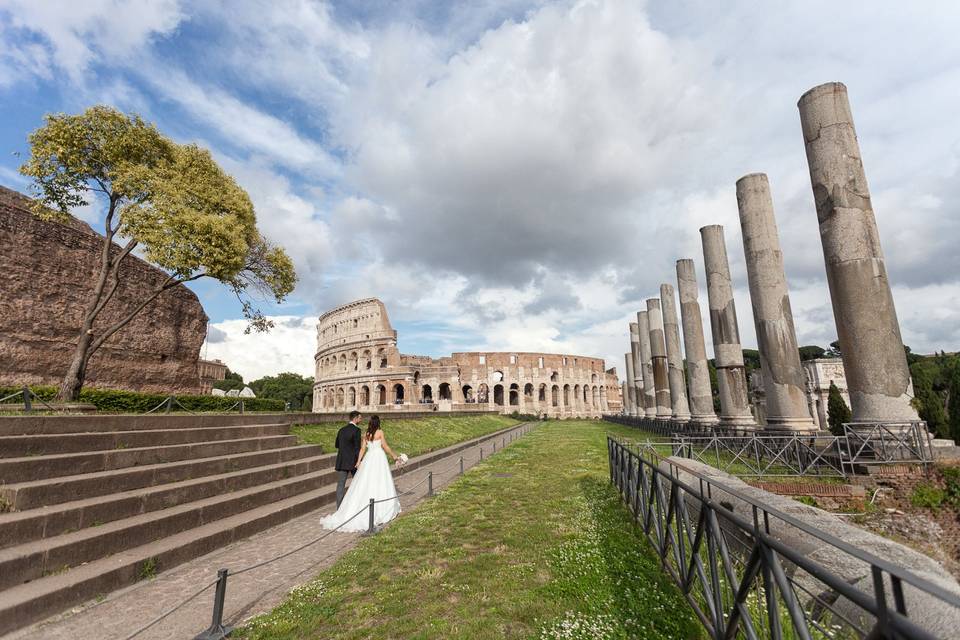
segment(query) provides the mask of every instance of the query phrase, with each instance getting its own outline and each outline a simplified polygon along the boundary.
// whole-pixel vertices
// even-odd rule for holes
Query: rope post
[[[479,458],[482,462],[483,458],[483,447],[480,447],[479,452]]]
[[[462,455],[459,459],[459,469],[460,475],[464,475],[464,459]]]
[[[218,578],[214,598],[214,605],[211,624],[209,628],[194,638],[194,640],[221,640],[231,633],[233,627],[225,626],[222,621],[224,609],[224,605],[228,571],[226,568],[221,568],[218,572]]]
[[[428,479],[428,496],[433,496],[434,493],[433,488],[433,471],[429,471],[427,479]]]
[[[174,398],[173,396],[168,396],[166,399],[165,404],[165,408],[164,412],[168,414],[171,412]]]
[[[240,399],[239,407],[239,411],[241,415],[244,414],[244,408],[245,410],[244,403],[244,399]]]
[[[493,453],[497,452],[496,451],[496,444],[495,439],[492,443],[493,449]]]
[[[374,522],[375,518],[375,499],[371,498],[369,502],[369,524],[367,533],[371,535],[375,533],[375,526]]]
[[[31,392],[28,386],[24,386],[22,391],[23,395],[24,407],[24,411],[29,414],[32,410],[31,397]]]

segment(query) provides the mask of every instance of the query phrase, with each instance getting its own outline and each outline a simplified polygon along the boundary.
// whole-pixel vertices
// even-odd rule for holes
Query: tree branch
[[[113,259],[110,272],[111,286],[107,293],[103,296],[93,312],[94,319],[99,314],[112,298],[115,292],[118,287],[120,278],[119,273],[121,262],[138,244],[134,239],[131,239],[118,255]]]
[[[115,333],[124,327],[146,307],[164,292],[178,285],[207,276],[206,272],[200,272],[190,277],[177,279],[172,274],[165,280],[163,285],[156,290],[129,313],[114,324],[108,327],[92,342],[88,352],[90,356],[108,339]]]

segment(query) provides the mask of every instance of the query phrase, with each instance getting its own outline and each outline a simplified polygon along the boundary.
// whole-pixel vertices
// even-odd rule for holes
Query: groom
[[[361,430],[357,425],[361,418],[361,412],[354,410],[349,415],[349,423],[339,430],[336,437],[335,445],[338,450],[335,464],[338,480],[336,491],[336,503],[338,510],[344,496],[347,478],[355,474],[361,445]]]

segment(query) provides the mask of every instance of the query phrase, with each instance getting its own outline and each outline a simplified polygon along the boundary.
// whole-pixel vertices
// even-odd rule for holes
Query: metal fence
[[[22,411],[29,414],[36,410],[36,403],[41,404],[41,409],[58,413],[67,413],[70,409],[70,405],[57,405],[49,403],[29,388],[25,386],[19,391],[0,398],[0,410],[9,409],[15,407],[19,410],[19,404],[23,405]],[[166,397],[154,407],[144,412],[143,415],[147,415],[160,412],[167,414],[178,410],[194,415],[200,415],[201,412],[191,410],[182,404],[177,396],[172,395]],[[245,413],[245,407],[244,398],[238,398],[237,402],[224,409],[217,410],[217,413],[229,413],[236,410],[241,414]],[[290,411],[290,403],[287,402],[284,411]]]
[[[866,638],[874,640],[930,639],[954,636],[960,624],[960,597],[933,583],[752,498],[664,460],[650,448],[642,449],[608,436],[610,478],[660,558],[664,568],[683,593],[693,611],[712,639],[744,638],[750,640]],[[816,559],[830,557],[830,567]]]
[[[667,438],[673,455],[693,459],[739,476],[835,476],[844,477],[862,472],[867,466],[909,463],[927,465],[934,460],[932,437],[923,422],[844,425],[844,436],[835,436],[826,432],[805,433],[784,431],[780,432],[726,429],[715,426],[627,416],[605,416],[605,420],[633,427]]]

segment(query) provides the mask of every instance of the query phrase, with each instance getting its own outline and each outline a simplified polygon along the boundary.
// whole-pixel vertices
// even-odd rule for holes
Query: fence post
[[[169,396],[166,398],[165,405],[165,410],[164,412],[168,414],[171,412],[174,398],[173,396]]]
[[[244,414],[244,408],[245,410],[244,403],[244,399],[241,398],[240,400],[239,411],[241,415]]]
[[[496,451],[496,444],[495,439],[493,442],[492,440],[493,453],[497,452]]]
[[[433,496],[433,472],[429,470],[428,475],[428,496]]]
[[[225,626],[222,620],[224,608],[225,595],[228,571],[226,568],[221,568],[218,572],[218,578],[214,598],[214,605],[212,617],[212,621],[210,627],[194,638],[194,640],[221,640],[231,633],[233,627]]]
[[[464,459],[462,455],[459,459],[460,471],[460,475],[464,475]]]
[[[479,460],[482,461],[483,459],[483,449],[484,448],[480,447],[479,454]]]
[[[22,393],[23,393],[24,409],[25,413],[29,413],[32,411],[31,396],[31,392],[28,386],[24,386]]]
[[[375,533],[375,499],[371,498],[369,501],[369,519],[368,534],[371,534]]]

